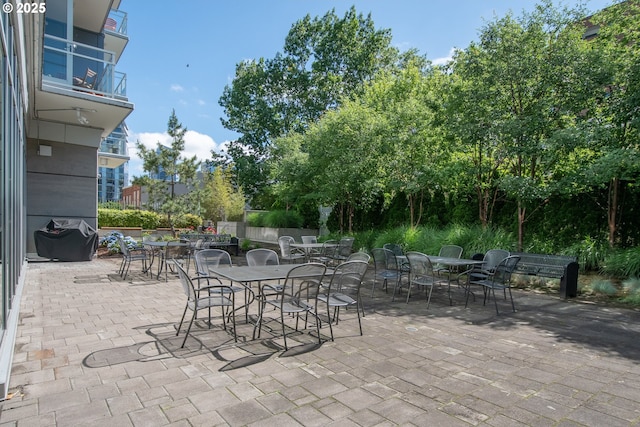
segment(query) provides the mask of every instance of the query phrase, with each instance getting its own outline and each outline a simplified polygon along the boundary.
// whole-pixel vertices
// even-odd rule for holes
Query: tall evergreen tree
[[[175,235],[175,227],[176,217],[188,213],[200,215],[200,209],[198,201],[202,198],[197,183],[197,173],[200,163],[195,156],[187,158],[182,155],[185,148],[184,136],[188,130],[179,121],[173,109],[168,122],[167,134],[171,137],[171,146],[166,146],[158,142],[156,149],[149,149],[138,141],[136,145],[138,154],[143,161],[143,169],[147,172],[148,176],[136,178],[135,182],[146,186],[149,195],[148,208],[167,215],[167,223]],[[176,189],[180,183],[185,189],[178,194]]]

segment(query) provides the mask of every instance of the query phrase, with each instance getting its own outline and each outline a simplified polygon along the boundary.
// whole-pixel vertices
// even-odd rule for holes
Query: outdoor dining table
[[[300,266],[302,264],[280,264],[278,265],[252,266],[231,266],[212,268],[209,270],[211,275],[226,279],[244,285],[253,296],[251,301],[255,300],[255,293],[251,288],[251,283],[255,282],[259,283],[265,281],[282,280],[286,279],[289,273],[292,269]],[[325,274],[333,274],[328,269]],[[254,327],[253,337],[256,332]]]
[[[153,264],[157,252],[160,252],[166,248],[169,243],[176,246],[182,246],[191,247],[192,243],[188,242],[170,241],[143,241],[142,244],[151,248],[152,257],[149,265],[147,268],[148,271],[151,271],[151,267]],[[159,278],[161,271],[160,269],[161,265],[159,263],[157,277]],[[153,276],[153,274],[150,275]]]
[[[453,268],[457,268],[461,267],[466,268],[475,265],[480,265],[484,262],[481,260],[477,260],[460,258],[450,257],[445,257],[434,255],[427,255],[427,256],[432,264],[438,264]],[[401,266],[409,266],[407,255],[396,255],[396,260],[398,264],[398,269]],[[449,298],[451,302],[451,276],[447,279]],[[465,293],[470,292],[469,285],[468,283],[463,288]]]
[[[292,243],[289,245],[293,248],[297,248],[305,250],[305,256],[308,262],[309,261],[313,250],[317,250],[326,247],[337,247],[339,244],[329,244],[319,242],[315,243]]]

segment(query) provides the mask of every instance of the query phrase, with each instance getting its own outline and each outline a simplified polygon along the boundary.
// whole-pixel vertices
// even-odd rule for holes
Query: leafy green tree
[[[225,221],[242,218],[245,204],[245,199],[241,189],[234,188],[230,178],[230,169],[222,167],[217,167],[213,172],[205,175],[205,182],[206,192],[202,204],[205,217],[214,221]]]
[[[279,53],[273,58],[244,61],[236,65],[236,74],[232,83],[226,87],[219,101],[226,115],[222,122],[225,127],[242,134],[237,140],[230,143],[228,153],[236,174],[236,183],[243,188],[253,203],[257,200],[256,196],[265,189],[269,175],[267,160],[270,146],[275,138],[294,132],[302,133],[327,110],[338,107],[342,101],[356,92],[380,70],[395,64],[401,59],[396,49],[391,46],[391,35],[388,29],[376,30],[371,16],[364,17],[352,8],[340,19],[333,10],[321,17],[312,18],[308,15],[294,24],[286,37],[283,53]]]
[[[483,224],[487,223],[490,191],[499,189],[517,203],[518,247],[523,248],[524,226],[529,214],[537,209],[551,195],[560,190],[555,186],[557,169],[563,158],[570,156],[581,143],[578,122],[585,120],[584,111],[592,106],[603,83],[603,73],[594,72],[593,62],[597,57],[582,38],[584,30],[579,21],[584,14],[582,10],[556,9],[550,1],[544,1],[531,13],[525,13],[517,19],[510,14],[489,23],[480,31],[480,43],[473,43],[455,58],[454,70],[459,76],[457,96],[470,96],[472,100],[458,98],[458,125],[455,129],[459,138],[473,147],[471,161],[474,166],[478,180],[476,187],[480,199]]]
[[[184,137],[187,129],[182,126],[173,110],[169,118],[167,132],[172,139],[170,147],[165,146],[158,142],[156,149],[149,149],[139,142],[136,145],[139,157],[143,160],[143,169],[150,175],[135,178],[134,182],[147,188],[149,196],[149,208],[154,211],[166,214],[168,224],[175,235],[175,218],[188,213],[200,214],[199,201],[202,197],[197,180],[197,171],[200,163],[195,156],[188,158],[182,156],[185,146]],[[185,192],[177,195],[176,187],[180,184],[184,186]]]
[[[611,67],[611,79],[602,85],[600,102],[592,110],[593,162],[584,170],[588,181],[597,188],[607,188],[607,200],[606,204],[608,228],[608,241],[611,248],[615,245],[619,230],[624,190],[637,188],[636,184],[640,173],[640,0],[630,0],[613,5],[591,18],[592,24],[599,27],[597,36],[591,42],[606,56],[601,65]]]
[[[369,124],[378,127],[378,133],[383,134],[382,161],[386,170],[385,191],[389,199],[401,194],[406,195],[411,226],[418,226],[422,215],[425,193],[442,188],[447,176],[441,173],[446,169],[445,164],[448,160],[448,153],[440,123],[442,111],[442,81],[445,77],[439,68],[424,69],[417,64],[409,64],[404,68],[394,72],[382,73],[370,84],[366,86],[364,95],[357,98],[385,117],[385,121]]]

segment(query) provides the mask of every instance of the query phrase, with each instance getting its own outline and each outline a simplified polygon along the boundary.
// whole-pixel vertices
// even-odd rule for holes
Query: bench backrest
[[[204,242],[227,243],[231,242],[231,234],[181,234],[180,237],[185,239],[194,240],[202,239]]]
[[[520,261],[516,267],[514,272],[518,274],[532,275],[537,276],[553,278],[561,278],[566,274],[566,270],[569,265],[573,263],[577,263],[577,258],[572,256],[541,254],[524,253],[512,252],[511,255],[515,255],[520,257]]]

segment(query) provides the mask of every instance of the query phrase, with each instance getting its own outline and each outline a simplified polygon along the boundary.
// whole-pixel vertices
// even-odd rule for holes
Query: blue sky
[[[333,8],[340,17],[353,5],[359,13],[370,14],[376,27],[391,29],[394,45],[402,50],[414,48],[434,62],[446,59],[455,47],[463,49],[472,41],[477,39],[478,30],[495,16],[502,17],[510,10],[519,17],[523,10],[531,11],[537,2],[533,0],[265,0],[157,0],[151,1],[123,0],[120,8],[128,13],[128,32],[130,40],[117,68],[127,74],[127,95],[136,108],[126,120],[129,128],[129,177],[142,175],[141,164],[136,152],[135,142],[139,141],[150,147],[158,142],[169,143],[166,129],[171,110],[175,109],[178,119],[189,131],[186,136],[186,155],[196,155],[202,160],[209,158],[210,151],[223,149],[226,142],[238,136],[223,127],[220,122],[223,112],[218,102],[225,86],[233,81],[236,64],[242,60],[273,57],[282,50],[285,38],[292,24],[306,15],[322,16]],[[611,0],[592,0],[585,3],[588,11],[596,11],[611,4]],[[575,1],[564,1],[566,5],[576,5]]]

